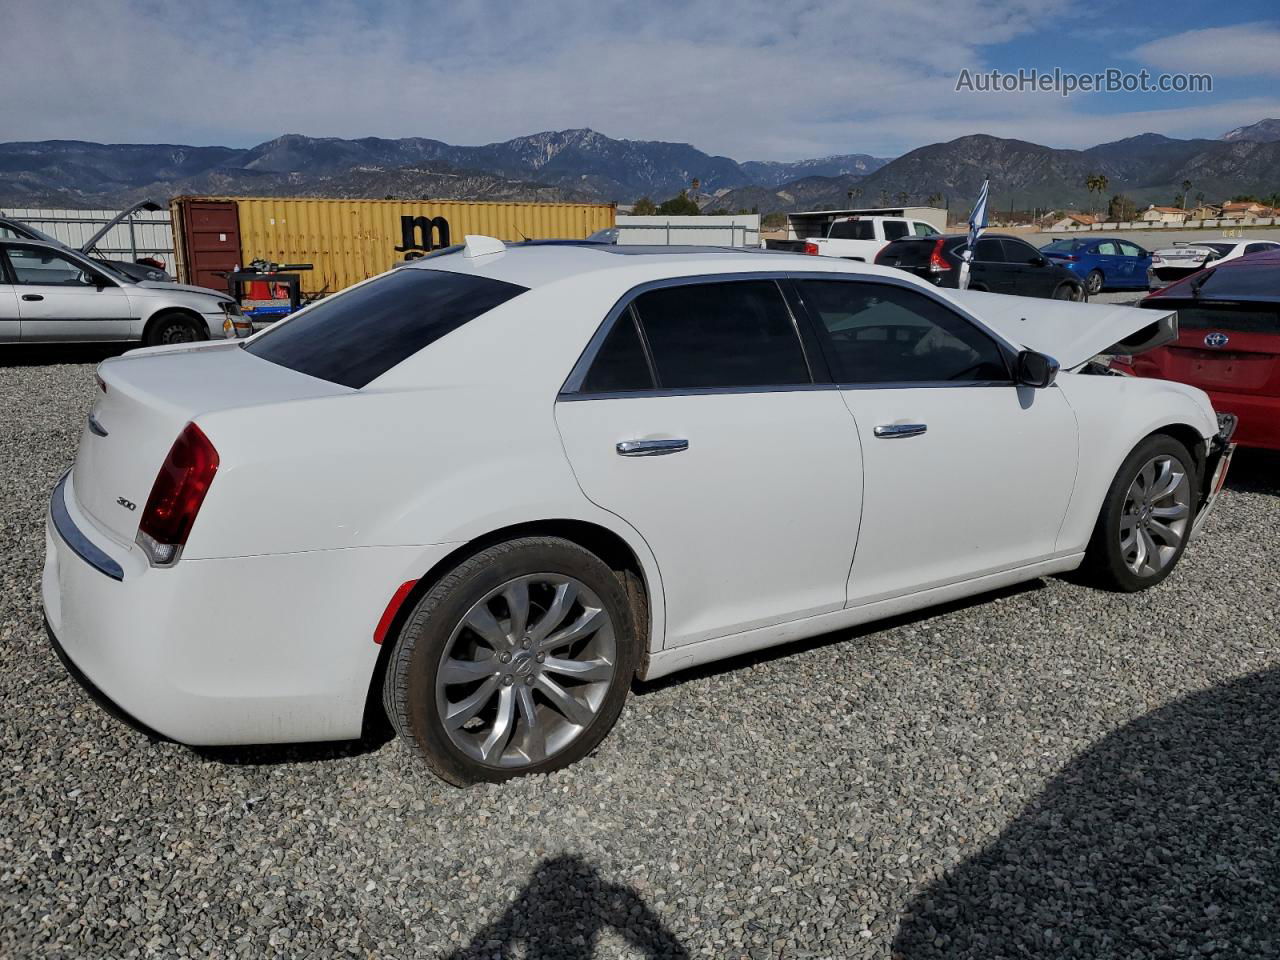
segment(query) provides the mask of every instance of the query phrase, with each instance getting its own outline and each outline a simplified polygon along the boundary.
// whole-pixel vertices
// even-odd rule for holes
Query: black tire
[[[569,765],[589,754],[603,740],[619,716],[637,668],[640,642],[637,631],[637,613],[629,599],[625,575],[613,572],[598,556],[567,540],[554,537],[529,537],[498,544],[474,554],[442,578],[420,599],[404,623],[388,663],[382,698],[389,720],[408,746],[440,777],[459,787],[479,782],[500,782],[518,776],[551,772]],[[596,595],[612,620],[616,644],[615,670],[595,715],[570,742],[541,761],[512,768],[487,765],[464,752],[451,740],[437,706],[436,678],[455,628],[477,602],[512,579],[545,572],[574,578]]]
[[[1063,282],[1053,292],[1052,298],[1056,300],[1073,301],[1078,301],[1080,298],[1080,289],[1071,283]]]
[[[1194,458],[1183,444],[1168,435],[1156,434],[1145,439],[1126,457],[1109,489],[1087,550],[1083,570],[1087,579],[1099,586],[1121,592],[1135,592],[1155,586],[1171,573],[1185,550],[1191,527],[1194,522],[1199,478]],[[1183,467],[1190,486],[1190,493],[1184,531],[1176,550],[1161,569],[1148,575],[1138,575],[1126,562],[1121,545],[1121,524],[1130,490],[1140,470],[1154,458],[1164,455],[1174,457]]]
[[[164,314],[154,320],[148,329],[144,338],[144,346],[168,345],[200,341],[206,338],[190,318],[180,314]]]
[[[1086,276],[1085,286],[1086,292],[1090,295],[1095,295],[1101,292],[1103,287],[1104,277],[1101,271],[1094,269]]]

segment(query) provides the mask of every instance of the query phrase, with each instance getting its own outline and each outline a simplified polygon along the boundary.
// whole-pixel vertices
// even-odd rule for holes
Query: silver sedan
[[[227,294],[201,287],[164,282],[134,281],[65,247],[31,240],[1,240],[0,245],[0,342],[38,343],[108,341],[141,341],[145,346],[222,338],[226,320],[239,314],[238,304]]]

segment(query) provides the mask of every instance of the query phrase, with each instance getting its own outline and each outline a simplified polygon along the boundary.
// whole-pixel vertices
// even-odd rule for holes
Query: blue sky
[[[8,95],[0,100],[0,138],[249,145],[287,131],[317,136],[423,136],[459,143],[484,143],[542,130],[588,126],[617,138],[683,141],[737,159],[790,159],[858,152],[886,156],[971,133],[989,133],[1063,147],[1083,147],[1148,131],[1179,137],[1217,137],[1229,128],[1280,115],[1280,7],[1256,0],[1214,5],[1168,0],[1155,5],[1096,0],[735,0],[632,0],[541,0],[522,3],[481,0],[327,0],[166,4],[153,0],[80,0],[70,5],[11,0],[5,12],[7,39],[0,69]],[[1056,67],[1080,73],[1117,69],[1212,73],[1213,93],[1080,93],[1065,99],[1053,93],[956,93],[959,71]]]

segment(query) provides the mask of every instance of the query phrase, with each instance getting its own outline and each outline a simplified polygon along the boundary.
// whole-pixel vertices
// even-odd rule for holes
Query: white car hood
[[[946,295],[1012,342],[1054,357],[1067,371],[1079,367],[1101,353],[1137,354],[1171,342],[1178,336],[1176,310],[1164,311],[1123,306],[1030,298],[966,290],[948,291]]]
[[[178,292],[189,293],[214,297],[220,300],[229,300],[233,299],[225,292],[204,287],[165,281],[140,281],[132,286],[132,289],[138,289],[146,291],[155,291],[159,294]]]

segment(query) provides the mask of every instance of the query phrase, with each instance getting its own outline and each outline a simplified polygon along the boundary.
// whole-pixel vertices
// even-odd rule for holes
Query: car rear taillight
[[[953,268],[942,255],[943,240],[938,238],[930,255],[928,269],[930,273],[941,273],[949,271]]]
[[[206,436],[194,423],[188,423],[174,443],[158,473],[140,521],[136,540],[146,553],[152,566],[170,566],[177,561],[219,465],[218,453]]]
[[[807,255],[819,255],[819,249],[817,244],[810,242],[805,242],[802,252]]]
[[[1078,262],[1078,257],[1071,255],[1063,255],[1059,254],[1054,256],[1054,258],[1065,262]]]

